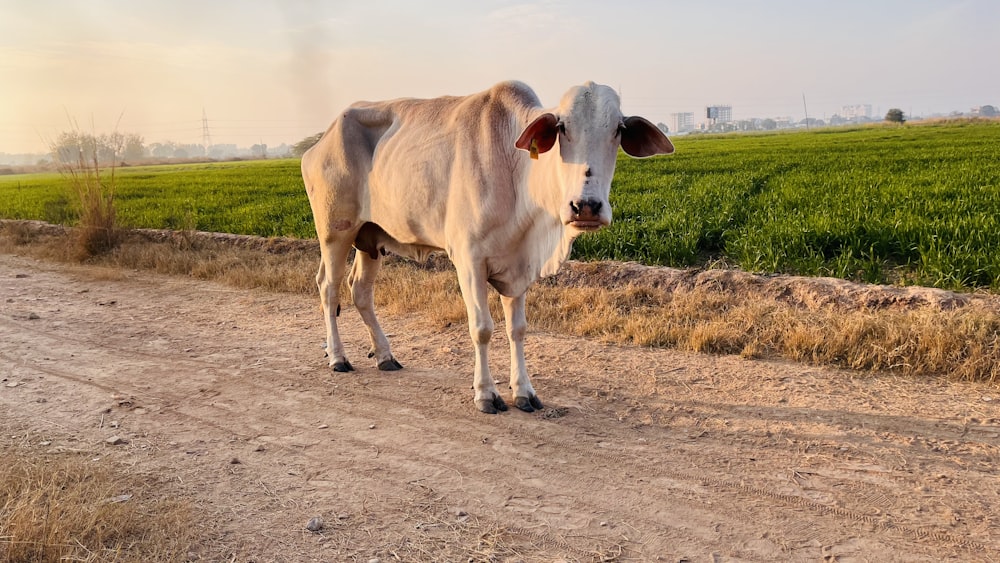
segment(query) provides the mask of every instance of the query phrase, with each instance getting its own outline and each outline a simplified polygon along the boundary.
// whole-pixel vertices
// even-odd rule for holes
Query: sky
[[[769,117],[829,118],[846,105],[871,104],[878,116],[895,107],[912,116],[963,111],[983,104],[1000,105],[1000,0],[669,0],[542,0],[531,2],[448,0],[169,0],[0,0],[0,153],[45,152],[59,133],[72,130],[98,134],[112,132],[141,134],[146,142],[202,143],[205,116],[212,142],[240,145],[293,143],[323,130],[342,109],[354,101],[475,93],[503,80],[518,79],[533,87],[546,107],[553,107],[568,88],[591,79],[620,90],[624,113],[666,123],[673,112],[693,112],[697,120],[708,104],[732,105],[734,118]]]

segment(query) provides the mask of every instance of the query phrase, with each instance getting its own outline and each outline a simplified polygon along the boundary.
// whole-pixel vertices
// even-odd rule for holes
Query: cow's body
[[[621,117],[617,96],[610,88],[589,83],[569,91],[558,108],[546,113],[532,90],[522,83],[508,82],[471,96],[354,104],[337,119],[323,137],[302,159],[302,171],[321,243],[322,259],[317,277],[327,329],[327,352],[334,371],[351,371],[336,327],[339,290],[352,244],[358,248],[349,279],[354,302],[370,332],[374,356],[380,369],[399,369],[372,308],[373,281],[385,251],[421,259],[432,250],[444,250],[455,265],[469,317],[470,331],[477,350],[474,383],[476,405],[485,413],[506,409],[487,366],[487,346],[494,328],[487,301],[487,283],[500,292],[511,346],[511,385],[517,407],[528,411],[541,407],[527,375],[523,353],[525,292],[537,278],[555,273],[568,255],[575,236],[611,223],[610,206],[607,199],[620,141],[628,153],[639,156],[672,152],[672,144],[646,120]]]

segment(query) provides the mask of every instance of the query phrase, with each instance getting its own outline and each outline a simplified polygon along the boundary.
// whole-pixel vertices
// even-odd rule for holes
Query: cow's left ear
[[[621,145],[624,151],[632,157],[641,158],[661,154],[669,154],[674,152],[674,146],[662,131],[646,119],[636,116],[625,117],[621,131]]]
[[[554,115],[550,113],[544,113],[529,124],[521,134],[515,143],[516,148],[529,151],[532,155],[532,159],[536,157],[537,153],[543,153],[549,151],[554,145],[558,136],[558,118]]]

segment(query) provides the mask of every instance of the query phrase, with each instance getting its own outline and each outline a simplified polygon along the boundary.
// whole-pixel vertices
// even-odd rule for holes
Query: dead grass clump
[[[11,254],[27,254],[40,259],[59,261],[71,261],[71,253],[67,252],[67,241],[70,236],[71,229],[58,225],[54,225],[38,221],[0,220],[0,251]]]
[[[443,326],[452,323],[464,323],[466,318],[466,309],[454,270],[425,269],[408,262],[393,260],[385,265],[380,272],[375,285],[375,303],[380,313],[393,314],[403,314],[417,312],[425,313],[435,323]],[[494,315],[503,315],[498,303],[490,303]],[[350,290],[342,292],[347,302],[350,298]],[[316,292],[315,283],[310,290]]]
[[[94,562],[182,561],[195,538],[190,508],[185,503],[155,498],[146,484],[133,477],[124,477],[108,468],[90,462],[88,457],[59,454],[41,454],[23,447],[0,447],[4,463],[0,464],[0,562],[60,562],[69,561]]]
[[[11,250],[16,247],[26,245],[35,240],[36,234],[28,222],[7,222],[0,224],[0,230],[4,235],[2,240],[6,243],[2,248],[5,250]]]
[[[116,220],[115,195],[115,165],[106,171],[101,168],[95,148],[92,161],[86,161],[81,151],[77,162],[64,167],[63,172],[69,184],[71,199],[78,209],[79,215],[79,226],[74,231],[75,244],[78,260],[82,261],[109,251],[118,245],[120,233]]]

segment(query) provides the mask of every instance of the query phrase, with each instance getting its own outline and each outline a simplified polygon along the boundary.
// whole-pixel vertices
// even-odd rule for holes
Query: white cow
[[[327,334],[327,354],[333,371],[352,371],[337,328],[341,285],[352,244],[358,249],[348,278],[353,300],[370,333],[373,356],[380,370],[400,370],[373,309],[373,283],[386,251],[421,259],[434,250],[444,250],[456,267],[476,352],[474,377],[475,405],[485,413],[507,410],[489,370],[487,350],[495,326],[488,306],[488,284],[500,293],[511,351],[511,385],[515,406],[527,412],[543,408],[530,381],[524,360],[525,297],[528,286],[541,277],[554,274],[569,255],[573,240],[583,232],[597,230],[612,222],[609,194],[619,146],[634,158],[671,153],[674,149],[668,138],[645,118],[622,116],[619,98],[613,89],[590,82],[567,91],[556,109],[543,110],[534,91],[520,82],[505,82],[471,96],[355,103],[336,119],[318,143],[302,156],[302,171],[321,246],[321,261],[317,277]]]

